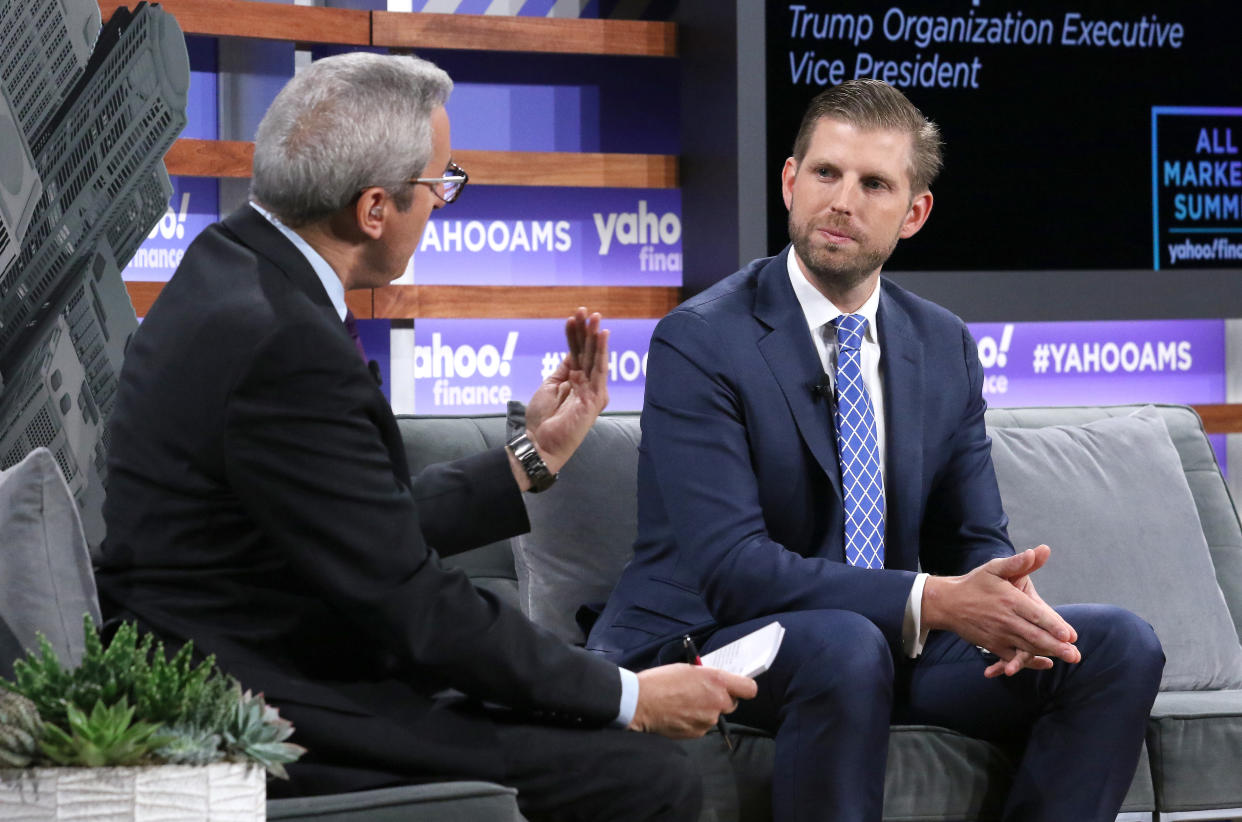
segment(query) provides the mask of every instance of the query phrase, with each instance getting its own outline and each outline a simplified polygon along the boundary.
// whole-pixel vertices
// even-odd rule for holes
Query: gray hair
[[[250,196],[294,228],[326,217],[347,206],[362,189],[382,186],[402,212],[410,207],[413,194],[407,180],[421,174],[432,153],[431,114],[445,103],[454,85],[445,71],[416,57],[356,52],[319,59],[300,71],[280,91],[257,127]]]
[[[865,78],[847,81],[820,93],[811,101],[803,117],[795,142],[793,156],[800,165],[809,148],[812,135],[820,119],[835,119],[864,130],[882,129],[902,132],[911,136],[912,144],[909,173],[912,196],[928,190],[943,166],[943,144],[938,126],[922,114],[899,90],[879,80]]]

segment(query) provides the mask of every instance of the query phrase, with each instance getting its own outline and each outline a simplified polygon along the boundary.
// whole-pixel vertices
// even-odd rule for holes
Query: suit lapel
[[[328,315],[347,337],[344,327],[322,283],[307,259],[279,230],[247,203],[222,220],[222,225],[246,246],[272,263],[297,287],[302,291],[318,306],[325,309]]]
[[[841,495],[840,473],[830,402],[815,395],[814,389],[823,373],[815,345],[811,339],[805,316],[789,282],[786,263],[789,247],[770,261],[759,274],[754,313],[757,319],[770,330],[757,341],[760,351],[784,395],[801,437],[827,476],[839,499]]]
[[[244,205],[222,221],[222,225],[244,245],[271,262],[276,267],[322,311],[326,322],[339,333],[352,351],[354,344],[318,276],[304,255],[264,217],[248,205]],[[379,385],[372,379],[368,379],[372,392],[371,400],[375,408],[381,409],[376,416],[380,434],[394,464],[394,473],[402,484],[408,486],[410,476],[399,429]]]
[[[924,390],[923,347],[908,316],[889,295],[882,280],[878,323],[886,414],[886,558],[886,567],[913,569],[916,560],[919,541],[917,516],[922,483]]]

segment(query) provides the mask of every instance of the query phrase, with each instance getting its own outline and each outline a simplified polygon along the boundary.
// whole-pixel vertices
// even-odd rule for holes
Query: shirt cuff
[[[921,627],[921,605],[924,587],[928,576],[927,572],[916,575],[907,601],[903,623],[903,647],[907,656],[913,658],[920,655],[926,642],[929,631]]]
[[[612,723],[614,727],[627,728],[633,719],[637,708],[639,685],[637,674],[627,669],[618,667],[622,689],[618,715]]]

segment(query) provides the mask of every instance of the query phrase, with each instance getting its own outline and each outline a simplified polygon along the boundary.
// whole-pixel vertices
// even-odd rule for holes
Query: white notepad
[[[754,677],[766,671],[774,660],[780,647],[785,630],[779,622],[773,622],[716,650],[701,657],[702,665],[727,671],[749,677]]]

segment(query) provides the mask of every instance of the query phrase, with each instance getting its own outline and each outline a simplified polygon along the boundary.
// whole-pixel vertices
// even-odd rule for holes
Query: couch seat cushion
[[[899,726],[892,727],[886,776],[883,821],[888,822],[927,822],[947,820],[999,821],[1015,765],[1013,752],[938,726]],[[771,778],[775,741],[760,731],[729,723],[738,749],[730,755],[714,730],[703,738],[681,742],[704,776],[705,802],[703,818],[720,822],[770,822]],[[1145,750],[1140,756],[1138,770],[1122,807],[1123,812],[1151,812],[1155,806],[1151,774]]]
[[[461,781],[414,785],[342,794],[274,800],[268,802],[266,808],[267,819],[289,822],[425,822],[522,822],[523,818],[518,811],[515,789],[486,782]]]
[[[1158,811],[1169,812],[1242,808],[1242,720],[1242,690],[1167,692],[1157,695],[1149,723],[1147,741],[1150,752]]]

